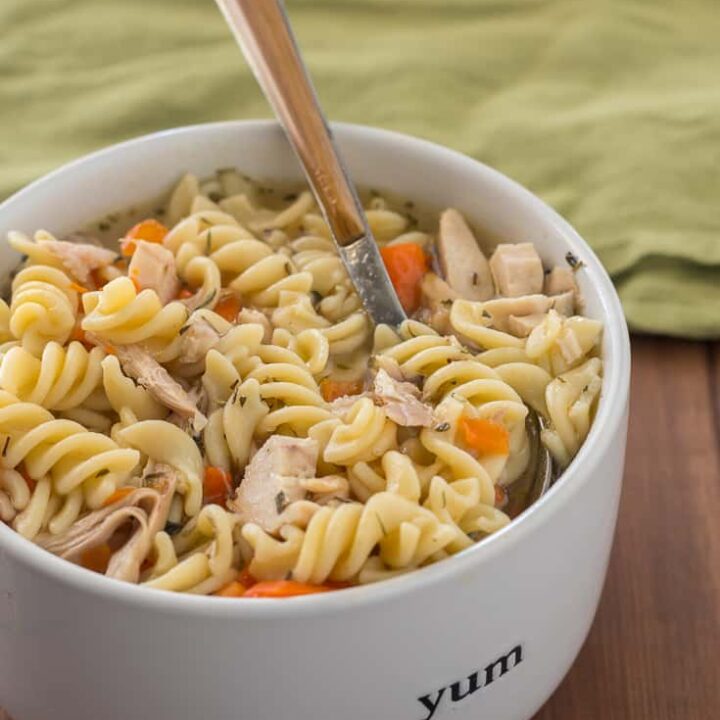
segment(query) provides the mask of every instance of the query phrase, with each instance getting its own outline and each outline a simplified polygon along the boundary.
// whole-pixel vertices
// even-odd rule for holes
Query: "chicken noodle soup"
[[[161,210],[105,243],[59,240],[40,229],[33,238],[10,232],[9,244],[26,257],[13,279],[10,299],[0,305],[0,444],[0,518],[22,535],[64,559],[118,579],[166,590],[231,597],[284,597],[372,582],[442,560],[505,526],[524,505],[517,487],[526,486],[544,444],[559,471],[571,461],[589,430],[601,385],[600,323],[584,317],[574,273],[583,271],[577,260],[545,269],[531,242],[483,248],[460,212],[447,208],[433,223],[417,223],[411,204],[392,204],[376,194],[368,202],[367,217],[395,288],[410,318],[398,331],[369,323],[309,192],[278,195],[226,169],[202,184],[191,174],[182,178]],[[541,432],[531,432],[531,418],[540,418]]]

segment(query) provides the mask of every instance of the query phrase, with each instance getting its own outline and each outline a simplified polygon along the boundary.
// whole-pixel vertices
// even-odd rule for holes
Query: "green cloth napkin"
[[[324,106],[333,119],[383,126],[428,138],[473,155],[518,180],[555,207],[590,241],[614,278],[633,329],[699,338],[720,336],[720,30],[717,0],[303,0],[288,0],[288,8]],[[269,110],[211,0],[5,0],[0,5],[0,138],[0,195],[5,195],[61,163],[110,143],[165,127],[215,120],[269,116]]]

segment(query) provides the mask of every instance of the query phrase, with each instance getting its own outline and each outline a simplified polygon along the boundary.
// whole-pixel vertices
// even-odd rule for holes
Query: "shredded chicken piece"
[[[578,290],[573,270],[569,267],[565,266],[556,266],[545,276],[544,285],[544,290],[545,294],[551,296],[560,295],[569,291],[576,292]]]
[[[532,243],[520,243],[518,244],[502,244],[498,245],[490,260],[490,267],[498,292],[505,297],[515,297],[542,293],[544,274],[541,260]]]
[[[238,314],[237,319],[237,324],[259,324],[264,328],[262,343],[271,343],[272,328],[269,320],[266,315],[259,310],[248,308],[242,308]]]
[[[495,294],[489,264],[476,239],[463,217],[457,210],[451,208],[444,211],[440,218],[438,249],[440,264],[447,283],[458,296],[470,300],[487,300]]]
[[[128,268],[128,275],[140,289],[151,289],[155,291],[163,304],[177,297],[180,287],[180,282],[177,276],[174,256],[171,251],[159,244],[140,240],[135,242],[136,247]]]
[[[138,582],[141,564],[148,554],[155,536],[166,524],[171,502],[178,479],[178,472],[168,465],[148,463],[143,481],[146,486],[135,489],[129,494],[111,505],[92,512],[79,519],[64,532],[57,535],[44,534],[37,537],[36,542],[47,550],[72,562],[79,563],[86,550],[108,543],[128,527],[130,531],[126,540],[112,555],[106,572],[107,576],[134,583]]]
[[[269,438],[253,457],[245,470],[244,477],[236,491],[236,497],[228,503],[228,507],[239,515],[243,522],[254,522],[270,533],[276,532],[283,523],[282,515],[287,506],[294,502],[304,499],[306,492],[302,485],[301,480],[315,477],[319,448],[317,441],[309,438],[305,439],[276,435]]]
[[[204,359],[208,351],[215,347],[220,341],[221,335],[205,318],[193,315],[181,330],[180,352],[179,357],[180,362],[184,364],[193,364]]]
[[[371,396],[368,392],[363,392],[355,395],[345,395],[335,399],[329,403],[329,408],[332,414],[342,418],[352,407],[356,402],[362,398]]]
[[[197,432],[201,431],[207,423],[207,418],[203,415],[182,386],[148,353],[136,345],[118,346],[116,352],[125,373],[134,378],[137,382],[151,393],[156,400],[172,410],[182,417],[191,420],[193,429]]]
[[[118,258],[118,254],[109,249],[86,243],[78,243],[55,240],[50,240],[42,242],[42,247],[48,250],[60,260],[65,267],[83,286],[92,286],[92,272],[110,265]]]
[[[538,294],[518,297],[499,298],[483,303],[482,308],[490,317],[492,327],[504,332],[512,332],[509,321],[510,316],[521,317],[546,313],[552,305],[551,299],[543,295]]]
[[[421,321],[430,325],[441,334],[449,334],[452,330],[450,322],[450,310],[453,301],[460,296],[444,280],[434,273],[427,273],[421,282],[421,294],[422,302]]]
[[[398,362],[393,357],[382,355],[377,355],[372,357],[372,371],[383,370],[393,379],[402,382],[409,382],[420,388],[424,377],[420,374],[411,374],[403,371]],[[373,372],[371,378],[375,375]]]
[[[383,406],[388,417],[397,424],[406,427],[429,427],[433,425],[434,420],[432,408],[420,400],[420,391],[414,384],[405,382],[399,382],[391,377],[385,370],[380,369],[374,378],[373,393],[377,402]]]
[[[575,291],[568,291],[551,297],[552,304],[552,308],[565,317],[570,317],[575,314],[576,306],[576,295]]]

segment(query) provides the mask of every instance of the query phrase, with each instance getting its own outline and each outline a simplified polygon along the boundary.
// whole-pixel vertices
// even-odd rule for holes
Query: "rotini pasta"
[[[32,238],[12,232],[8,242],[25,257],[6,302],[0,302],[0,520],[56,555],[104,574],[155,589],[204,595],[272,597],[388,579],[462,551],[507,525],[524,498],[544,443],[560,471],[569,464],[588,434],[602,386],[601,323],[574,313],[582,305],[571,267],[546,270],[532,244],[500,244],[488,259],[459,211],[445,210],[436,227],[407,213],[411,206],[374,194],[367,204],[367,218],[408,319],[400,327],[372,326],[310,192],[275,193],[228,169],[202,181],[190,174],[183,176],[159,213],[117,233],[118,247],[69,242],[39,230]]]

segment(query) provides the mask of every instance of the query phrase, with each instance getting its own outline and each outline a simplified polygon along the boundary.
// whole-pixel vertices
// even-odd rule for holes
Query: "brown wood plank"
[[[624,487],[616,540],[607,581],[596,621],[586,644],[569,675],[535,720],[704,720],[720,716],[720,443],[717,420],[720,415],[720,369],[717,346],[637,337],[633,341],[633,364],[630,433]]]
[[[710,367],[710,374],[709,378],[710,388],[710,394],[714,401],[714,426],[716,437],[716,444],[720,449],[720,343],[716,342],[708,345],[708,360]]]

